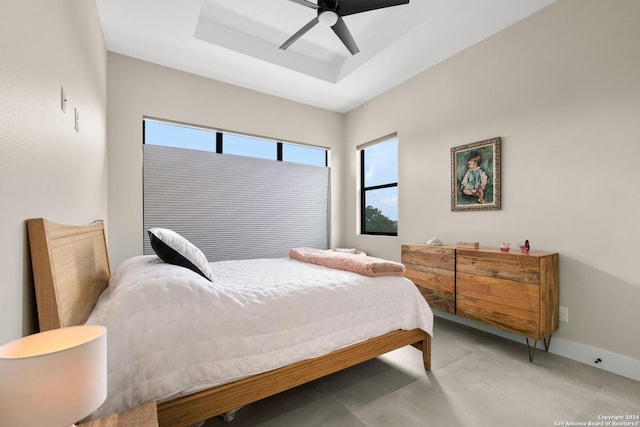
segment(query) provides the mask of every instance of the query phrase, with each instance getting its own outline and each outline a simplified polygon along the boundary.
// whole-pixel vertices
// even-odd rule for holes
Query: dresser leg
[[[525,338],[526,342],[530,361],[532,363],[534,358],[538,340],[534,340],[533,346],[530,345],[530,341],[526,336]],[[547,336],[549,337],[544,337],[543,340],[545,351],[546,352],[548,352],[550,345],[552,335]]]
[[[534,341],[533,346],[532,348],[531,346],[528,337],[525,337],[527,347],[528,351],[529,358],[531,363],[532,363],[535,355],[535,353],[537,346],[537,340]]]

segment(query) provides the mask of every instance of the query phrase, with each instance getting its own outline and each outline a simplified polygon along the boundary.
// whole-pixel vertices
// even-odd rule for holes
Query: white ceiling
[[[318,14],[315,10],[287,0],[96,0],[108,50],[235,85],[338,112],[346,112],[406,80],[547,6],[557,0],[413,0],[408,4],[347,16],[344,20],[360,49],[359,54],[351,55],[330,28],[318,24],[286,50],[279,49],[279,45]]]

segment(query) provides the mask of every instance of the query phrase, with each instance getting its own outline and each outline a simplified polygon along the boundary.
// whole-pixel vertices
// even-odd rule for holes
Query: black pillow
[[[172,230],[163,228],[150,228],[148,232],[150,239],[151,246],[160,259],[165,262],[187,268],[199,274],[208,280],[213,282],[213,274],[211,270],[206,257],[201,250],[179,234]]]

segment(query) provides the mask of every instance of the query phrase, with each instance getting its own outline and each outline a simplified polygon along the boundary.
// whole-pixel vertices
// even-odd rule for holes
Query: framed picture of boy
[[[500,161],[501,157],[501,137],[489,139],[451,148],[451,211],[501,210],[501,195],[500,191],[501,181]]]

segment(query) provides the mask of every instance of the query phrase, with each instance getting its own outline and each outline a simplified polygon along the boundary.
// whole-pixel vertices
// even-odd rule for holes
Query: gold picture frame
[[[501,210],[501,138],[497,137],[451,148],[451,211]]]

